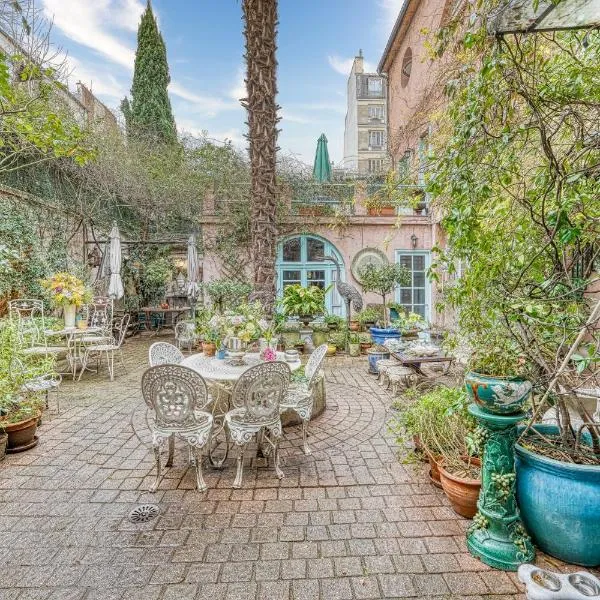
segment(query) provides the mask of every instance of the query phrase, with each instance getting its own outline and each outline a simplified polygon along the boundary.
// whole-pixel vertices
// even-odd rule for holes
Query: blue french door
[[[323,238],[313,235],[300,235],[286,238],[278,244],[277,263],[277,287],[278,297],[282,296],[284,288],[290,285],[299,284],[305,287],[313,285],[323,288],[333,285],[326,295],[326,308],[328,313],[342,315],[346,314],[342,299],[335,288],[335,284],[337,277],[336,267],[332,262],[319,260],[323,256],[333,256],[339,261],[342,280],[344,279],[344,265],[341,255],[333,245]]]

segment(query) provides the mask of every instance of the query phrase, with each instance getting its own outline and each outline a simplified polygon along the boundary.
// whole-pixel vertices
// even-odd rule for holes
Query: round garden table
[[[213,427],[208,448],[208,455],[211,465],[216,468],[221,468],[227,456],[229,449],[229,442],[225,430],[224,418],[230,407],[231,392],[235,383],[245,371],[263,362],[258,353],[247,353],[244,357],[244,365],[235,365],[229,364],[228,359],[219,359],[215,357],[208,357],[201,353],[186,357],[180,364],[192,369],[202,376],[207,382],[211,391],[212,398],[209,405],[213,416]],[[300,360],[289,362],[285,361],[284,352],[277,352],[277,360],[287,363],[292,372],[298,370],[302,365]]]

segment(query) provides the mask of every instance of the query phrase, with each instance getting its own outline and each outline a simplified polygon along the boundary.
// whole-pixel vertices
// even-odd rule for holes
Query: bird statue
[[[333,262],[335,266],[337,274],[336,281],[336,289],[341,297],[344,299],[346,306],[347,325],[349,330],[351,316],[351,305],[356,313],[363,309],[363,303],[362,296],[355,286],[342,281],[340,264],[334,256],[323,256],[321,260]]]

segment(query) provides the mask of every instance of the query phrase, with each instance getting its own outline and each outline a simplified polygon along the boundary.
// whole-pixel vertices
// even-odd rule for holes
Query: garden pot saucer
[[[39,442],[39,438],[36,434],[32,441],[27,444],[10,448],[6,447],[6,454],[10,454],[22,452],[30,449],[36,446]]]

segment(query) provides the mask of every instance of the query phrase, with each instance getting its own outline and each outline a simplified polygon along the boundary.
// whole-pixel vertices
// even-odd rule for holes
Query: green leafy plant
[[[339,328],[339,327],[344,325],[346,320],[342,317],[338,315],[330,314],[331,315],[326,315],[324,318],[325,324],[326,322],[328,326],[330,326],[334,328]]]
[[[359,343],[364,344],[368,344],[372,343],[372,338],[369,332],[362,332],[358,334],[359,336]]]
[[[356,317],[360,324],[364,325],[368,323],[375,323],[383,319],[383,311],[374,307],[367,307],[359,312]]]
[[[472,455],[478,449],[472,441],[472,435],[476,428],[476,420],[467,412],[468,400],[464,388],[439,387],[420,396],[405,398],[405,403],[400,404],[398,414],[390,420],[389,426],[396,436],[398,443],[403,446],[415,436],[419,437],[421,442],[433,456],[442,456],[447,464],[464,468],[463,457]]]
[[[328,342],[334,345],[339,349],[344,349],[346,342],[346,340],[348,333],[347,331],[336,331],[338,332],[333,332],[329,335]]]
[[[328,289],[323,289],[317,286],[304,287],[300,285],[292,285],[285,287],[282,299],[279,302],[285,315],[290,316],[309,316],[322,315],[325,311],[325,296]]]
[[[362,288],[365,293],[374,292],[382,297],[384,317],[383,319],[384,327],[388,325],[387,314],[386,297],[393,292],[398,285],[408,285],[410,282],[410,273],[406,268],[398,264],[391,263],[378,266],[371,264],[367,264],[361,269],[360,276]]]
[[[399,313],[399,318],[392,321],[391,326],[403,332],[426,329],[428,325],[427,321],[420,315],[412,312],[408,313],[403,311]]]
[[[224,278],[211,281],[203,284],[203,289],[208,295],[210,299],[220,313],[226,310],[234,310],[248,301],[249,294],[252,290],[252,286],[248,283],[236,280]]]

